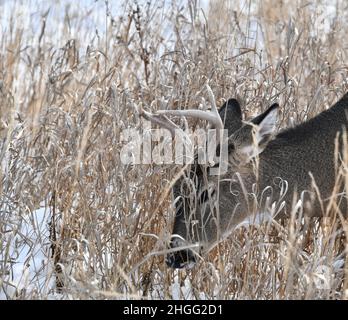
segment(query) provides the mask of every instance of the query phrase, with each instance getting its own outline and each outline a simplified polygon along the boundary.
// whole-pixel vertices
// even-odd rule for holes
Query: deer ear
[[[274,103],[265,111],[251,120],[252,123],[258,125],[269,115],[269,113],[275,110],[279,107],[279,105],[278,103]]]
[[[232,116],[232,115],[236,118],[240,120],[242,120],[242,113],[240,105],[238,101],[239,100],[237,100],[233,98],[229,98],[227,102],[226,101],[222,107],[221,106],[220,112],[219,112],[221,117],[223,117],[223,114],[221,114],[225,112]]]
[[[276,124],[278,117],[278,112],[277,108],[280,106],[277,104],[273,104],[273,105],[269,107],[266,111],[252,120],[251,122],[255,124],[258,128],[256,136],[256,141],[259,147],[259,148],[263,149],[267,143],[271,138],[275,132]]]
[[[242,114],[241,107],[239,103],[236,99],[232,98],[231,98],[223,104],[219,111],[219,114],[224,125],[224,128],[228,130],[228,136],[230,135],[237,130],[242,126]]]

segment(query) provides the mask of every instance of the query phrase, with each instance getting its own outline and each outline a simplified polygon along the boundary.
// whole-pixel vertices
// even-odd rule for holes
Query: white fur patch
[[[258,146],[254,145],[249,145],[241,148],[239,152],[246,156],[250,159],[257,156],[260,152]]]
[[[244,226],[256,225],[260,225],[266,222],[268,222],[272,221],[272,216],[270,213],[266,212],[260,212],[262,213],[258,213],[254,216],[251,216],[247,217],[240,223],[234,228],[237,229]]]
[[[176,238],[172,240],[172,244],[173,248],[175,248],[184,247],[185,245],[185,240],[182,238],[176,235],[175,237]]]

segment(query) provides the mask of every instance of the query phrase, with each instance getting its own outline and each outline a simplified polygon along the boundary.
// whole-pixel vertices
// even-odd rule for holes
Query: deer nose
[[[166,263],[168,267],[176,269],[185,267],[187,268],[191,268],[195,265],[196,261],[195,253],[190,249],[187,249],[179,250],[180,245],[177,240],[176,242],[175,240],[171,242],[170,247],[173,249],[178,248],[178,251],[176,251],[168,253],[166,260]]]
[[[192,268],[196,262],[196,259],[193,252],[189,249],[184,249],[186,250],[181,250],[176,252],[170,253],[167,256],[166,262],[168,267],[176,269],[185,267],[188,268]]]

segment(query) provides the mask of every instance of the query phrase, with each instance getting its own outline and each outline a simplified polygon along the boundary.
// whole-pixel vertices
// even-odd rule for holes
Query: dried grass
[[[72,6],[61,7],[61,15],[55,18],[44,6],[30,17],[28,13],[19,14],[22,7],[18,2],[1,4],[12,12],[9,20],[2,20],[0,46],[0,293],[2,298],[16,299],[86,299],[117,298],[172,299],[339,299],[348,297],[347,270],[341,264],[345,259],[347,224],[338,217],[328,223],[298,219],[239,229],[199,262],[193,270],[171,270],[165,265],[164,258],[173,222],[171,198],[166,192],[174,176],[183,167],[167,165],[123,165],[120,160],[122,130],[129,127],[142,127],[137,108],[153,111],[162,107],[170,109],[196,108],[203,99],[209,100],[203,88],[208,82],[219,104],[223,98],[239,97],[248,116],[265,109],[271,101],[278,100],[282,110],[280,128],[295,124],[312,117],[331,105],[348,90],[348,4],[337,0],[334,6],[323,0],[310,4],[305,1],[239,1],[212,1],[203,11],[198,0],[169,3],[150,1],[146,4],[127,1],[118,11],[107,2],[100,1],[83,9]],[[44,257],[34,273],[27,271],[36,263],[37,247],[44,251]],[[85,29],[89,22],[104,21],[104,29]],[[20,17],[27,17],[36,26],[28,30]],[[42,225],[38,225],[37,211],[43,212]],[[24,277],[20,283],[13,277],[20,272]],[[347,170],[343,168],[342,177],[348,185]],[[20,265],[18,258],[24,254],[26,260]],[[318,281],[325,284],[318,289]]]

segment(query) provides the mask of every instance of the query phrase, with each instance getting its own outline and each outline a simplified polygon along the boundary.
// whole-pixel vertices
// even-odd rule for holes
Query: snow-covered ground
[[[0,251],[1,270],[2,274],[0,281],[0,299],[6,299],[20,297],[23,293],[27,297],[32,296],[36,298],[38,293],[43,294],[47,297],[54,285],[54,281],[52,263],[49,256],[49,247],[50,247],[48,226],[49,212],[44,208],[40,208],[31,215],[28,213],[23,217],[13,216],[8,223],[6,230],[2,239],[2,246],[7,248]]]
[[[18,216],[18,212],[6,215],[5,226],[0,241],[0,299],[20,298],[22,296],[40,298],[56,298],[55,287],[55,275],[51,257],[49,235],[49,223],[51,215],[50,208],[43,206],[34,212],[28,211]],[[17,12],[14,24],[25,30],[29,36],[24,40],[23,48],[28,45],[35,47],[39,39],[38,35],[42,27],[42,16],[50,23],[46,24],[47,34],[54,35],[55,44],[58,48],[64,45],[67,38],[75,38],[84,39],[87,45],[91,38],[98,36],[102,38],[105,32],[107,9],[111,12],[113,16],[118,16],[123,14],[119,1],[109,1],[109,8],[106,8],[105,1],[86,0],[73,2],[69,0],[50,1],[32,0],[13,1],[12,0],[0,1],[0,33],[4,35],[8,34],[10,22],[13,12]],[[313,10],[317,11],[317,32],[323,36],[329,30],[330,20],[335,14],[335,3],[322,7],[318,7],[312,2]],[[170,289],[173,299],[195,299],[190,280],[185,278],[183,285],[179,283],[179,278],[175,277]],[[250,19],[249,35],[247,47],[257,46],[262,47],[263,43],[262,36],[257,19]],[[324,265],[318,265],[317,278],[327,282],[327,267],[324,260]],[[67,10],[79,12],[82,19],[73,19],[68,22],[64,19]],[[111,255],[105,248],[105,265],[109,266],[112,262]],[[335,260],[333,268],[338,269],[342,268],[343,258]],[[16,79],[17,86],[23,86],[23,77]],[[201,6],[207,9],[208,1],[201,1]],[[242,226],[250,225],[250,221],[243,221]],[[84,257],[87,262],[91,257],[86,253]],[[200,293],[200,299],[206,298],[205,293]],[[265,222],[263,215],[257,222]],[[158,285],[158,291],[162,290],[162,286]],[[218,285],[215,294],[218,298]],[[165,298],[159,293],[158,298]],[[312,275],[310,269],[307,274]],[[91,283],[98,280],[91,279]],[[318,251],[322,247],[318,245]]]

